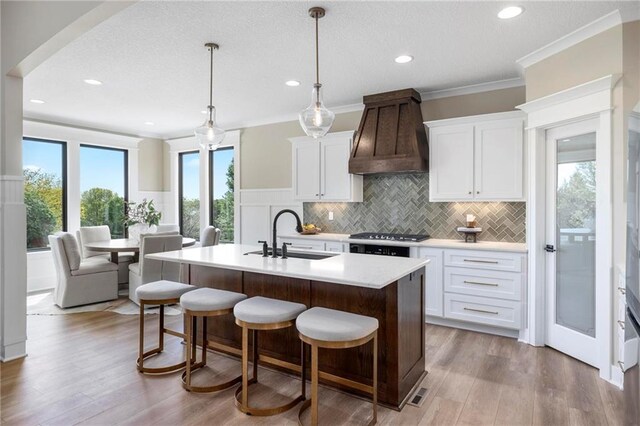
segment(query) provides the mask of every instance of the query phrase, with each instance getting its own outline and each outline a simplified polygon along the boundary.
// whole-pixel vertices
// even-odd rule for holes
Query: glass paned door
[[[597,240],[596,225],[597,208],[596,193],[596,157],[597,123],[589,121],[564,126],[547,131],[547,205],[546,210],[547,264],[546,307],[547,315],[546,344],[591,365],[597,365],[598,353],[596,338],[596,327],[597,303],[596,299],[597,273],[596,244]]]

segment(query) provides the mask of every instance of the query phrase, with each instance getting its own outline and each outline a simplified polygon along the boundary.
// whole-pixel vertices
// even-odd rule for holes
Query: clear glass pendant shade
[[[307,135],[316,138],[324,137],[329,130],[330,130],[336,115],[325,107],[322,99],[321,84],[315,84],[312,93],[312,102],[308,107],[299,113],[299,121],[302,128]]]
[[[215,108],[211,107],[211,111],[209,119],[205,120],[202,126],[196,128],[194,132],[200,146],[205,149],[212,151],[218,148],[225,137],[225,131],[216,125]]]

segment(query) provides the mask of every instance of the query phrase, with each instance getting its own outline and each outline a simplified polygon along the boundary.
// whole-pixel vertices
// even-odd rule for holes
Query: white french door
[[[600,166],[596,161],[596,150],[598,135],[598,120],[593,119],[571,124],[547,130],[546,135],[546,253],[546,345],[598,368],[600,355],[597,331],[597,313],[608,316],[608,311],[599,303],[597,287],[607,284],[596,278],[602,274],[602,266],[598,266],[597,243],[599,236],[597,223],[598,203],[596,179]]]

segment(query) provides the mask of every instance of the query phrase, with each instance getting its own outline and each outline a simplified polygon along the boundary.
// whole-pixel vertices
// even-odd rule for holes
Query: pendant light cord
[[[318,15],[316,12],[315,17],[315,29],[316,35],[315,33],[316,53],[316,84],[320,84],[319,73],[319,47],[318,26]]]
[[[210,92],[209,113],[209,121],[212,121],[213,104],[212,100],[213,96],[213,50],[214,50],[213,46],[209,46],[210,52]]]

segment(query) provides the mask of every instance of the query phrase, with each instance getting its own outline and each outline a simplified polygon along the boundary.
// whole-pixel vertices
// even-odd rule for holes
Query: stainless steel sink
[[[293,258],[313,260],[320,260],[329,258],[339,255],[337,254],[315,253],[303,252],[291,251],[287,251],[287,258]],[[262,249],[258,251],[253,251],[244,254],[246,255],[263,255]],[[282,256],[281,249],[278,249],[277,252],[278,256]],[[272,251],[273,250],[269,249],[269,256],[272,256]]]

